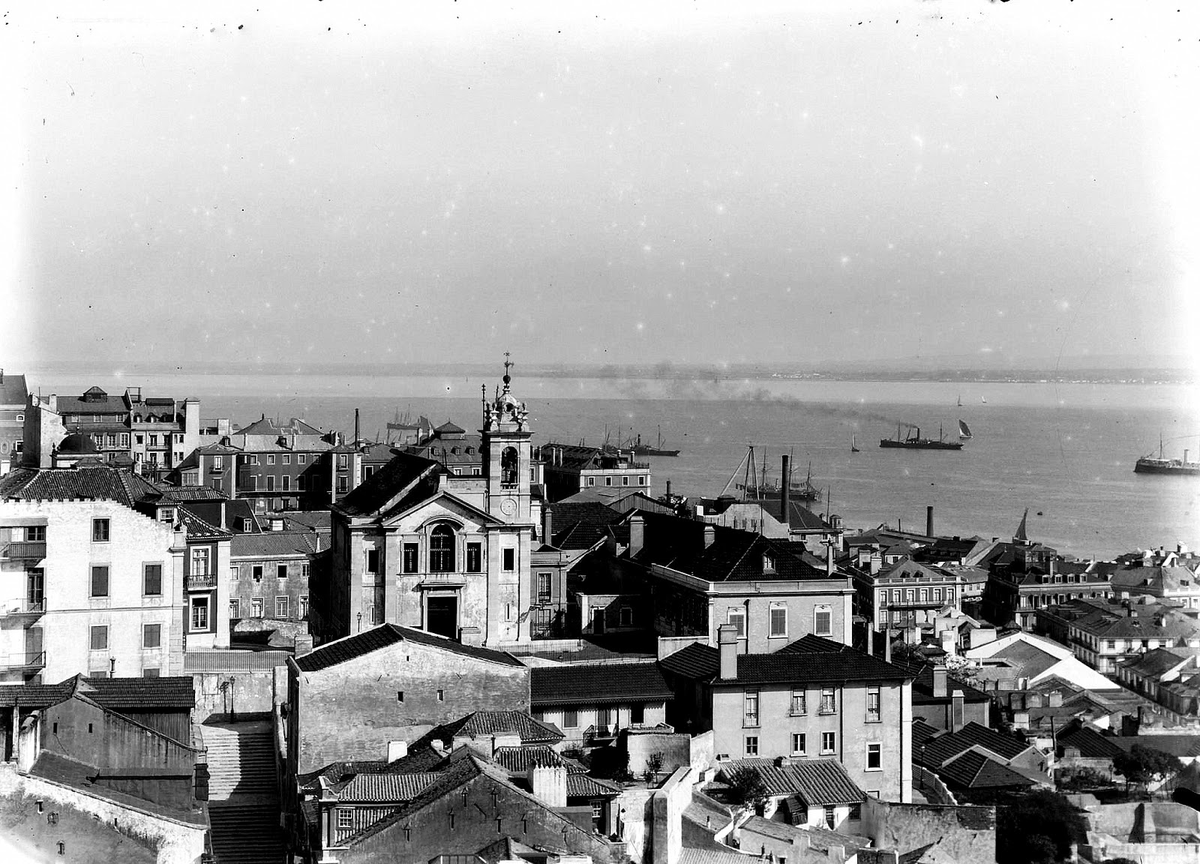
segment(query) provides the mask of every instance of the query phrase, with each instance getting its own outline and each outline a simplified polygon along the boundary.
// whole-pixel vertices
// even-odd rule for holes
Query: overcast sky
[[[1195,346],[1197,214],[1195,108],[1200,19],[1194,4],[1048,0],[876,0],[847,3],[607,3],[567,12],[548,4],[424,3],[414,7],[329,1],[280,4],[195,4],[191,13],[121,2],[6,11],[1,46],[11,159],[6,157],[0,343],[4,363],[84,359],[308,361],[481,361],[509,349],[527,362],[802,361],[930,355],[1186,354]]]

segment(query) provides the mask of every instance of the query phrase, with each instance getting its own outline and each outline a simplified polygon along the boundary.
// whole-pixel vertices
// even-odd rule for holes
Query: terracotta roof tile
[[[521,662],[509,654],[481,647],[469,646],[423,631],[391,624],[383,624],[363,632],[328,643],[295,660],[301,671],[319,671],[360,657],[406,640],[454,653],[508,666],[524,666]]]
[[[723,771],[726,777],[733,777],[745,770],[753,771],[761,778],[768,795],[796,795],[809,807],[831,804],[858,803],[866,799],[866,795],[852,780],[844,767],[836,759],[800,759],[789,764],[777,765],[772,760],[758,759],[746,759],[729,761]]]
[[[672,698],[673,692],[667,685],[655,661],[638,663],[578,664],[533,667],[530,672],[531,702],[535,706],[666,700]]]

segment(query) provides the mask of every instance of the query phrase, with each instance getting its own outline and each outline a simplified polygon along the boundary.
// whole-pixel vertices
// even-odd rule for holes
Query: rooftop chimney
[[[553,808],[563,808],[567,806],[566,789],[567,770],[565,765],[539,765],[535,759],[528,769],[527,777],[532,794],[544,804]]]
[[[358,407],[355,410],[355,416],[354,439],[353,443],[356,447],[360,439],[360,413]]]
[[[963,692],[960,690],[954,690],[951,697],[952,702],[951,709],[951,732],[956,733],[962,729],[965,724],[964,713],[964,705],[965,701]]]
[[[790,456],[785,454],[782,456],[781,477],[780,510],[782,523],[786,526],[789,525],[790,483]]]
[[[933,537],[934,535],[934,509],[932,505],[927,505],[926,532],[926,536]]]
[[[707,548],[711,547],[715,541],[715,530],[714,526],[706,524],[704,528],[704,547]]]
[[[737,652],[738,642],[736,625],[726,624],[718,627],[718,635],[720,667],[720,678],[726,680],[735,680],[737,676]]]
[[[636,555],[644,546],[644,541],[645,527],[644,518],[639,512],[635,512],[631,518],[629,524],[629,553],[631,557]],[[706,547],[708,544],[706,536]]]
[[[829,541],[826,545],[826,575],[831,578],[834,574],[834,566],[833,543]]]
[[[542,542],[546,544],[550,544],[552,540],[552,514],[550,505],[546,503],[543,507],[542,517]]]
[[[945,666],[938,666],[933,668],[933,696],[936,698],[945,698],[947,694],[947,683],[948,675]]]

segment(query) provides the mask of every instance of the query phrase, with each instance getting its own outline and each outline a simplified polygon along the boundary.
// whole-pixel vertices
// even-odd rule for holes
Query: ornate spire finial
[[[502,380],[506,387],[511,383],[511,377],[509,373],[510,368],[514,365],[510,359],[510,352],[506,351],[504,355],[506,359],[504,363],[505,373]]]

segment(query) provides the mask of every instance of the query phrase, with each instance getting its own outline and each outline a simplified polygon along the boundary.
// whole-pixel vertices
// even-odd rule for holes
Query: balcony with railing
[[[35,621],[45,613],[45,600],[26,600],[12,600],[5,602],[0,602],[0,620],[18,620]]]
[[[214,574],[195,574],[186,576],[186,586],[188,590],[208,590],[217,587],[217,576]]]
[[[13,541],[0,545],[0,559],[34,561],[45,559],[46,554],[46,541]]]
[[[41,670],[46,664],[46,655],[45,651],[37,652],[28,651],[15,654],[0,655],[0,670],[7,671],[34,672]]]

